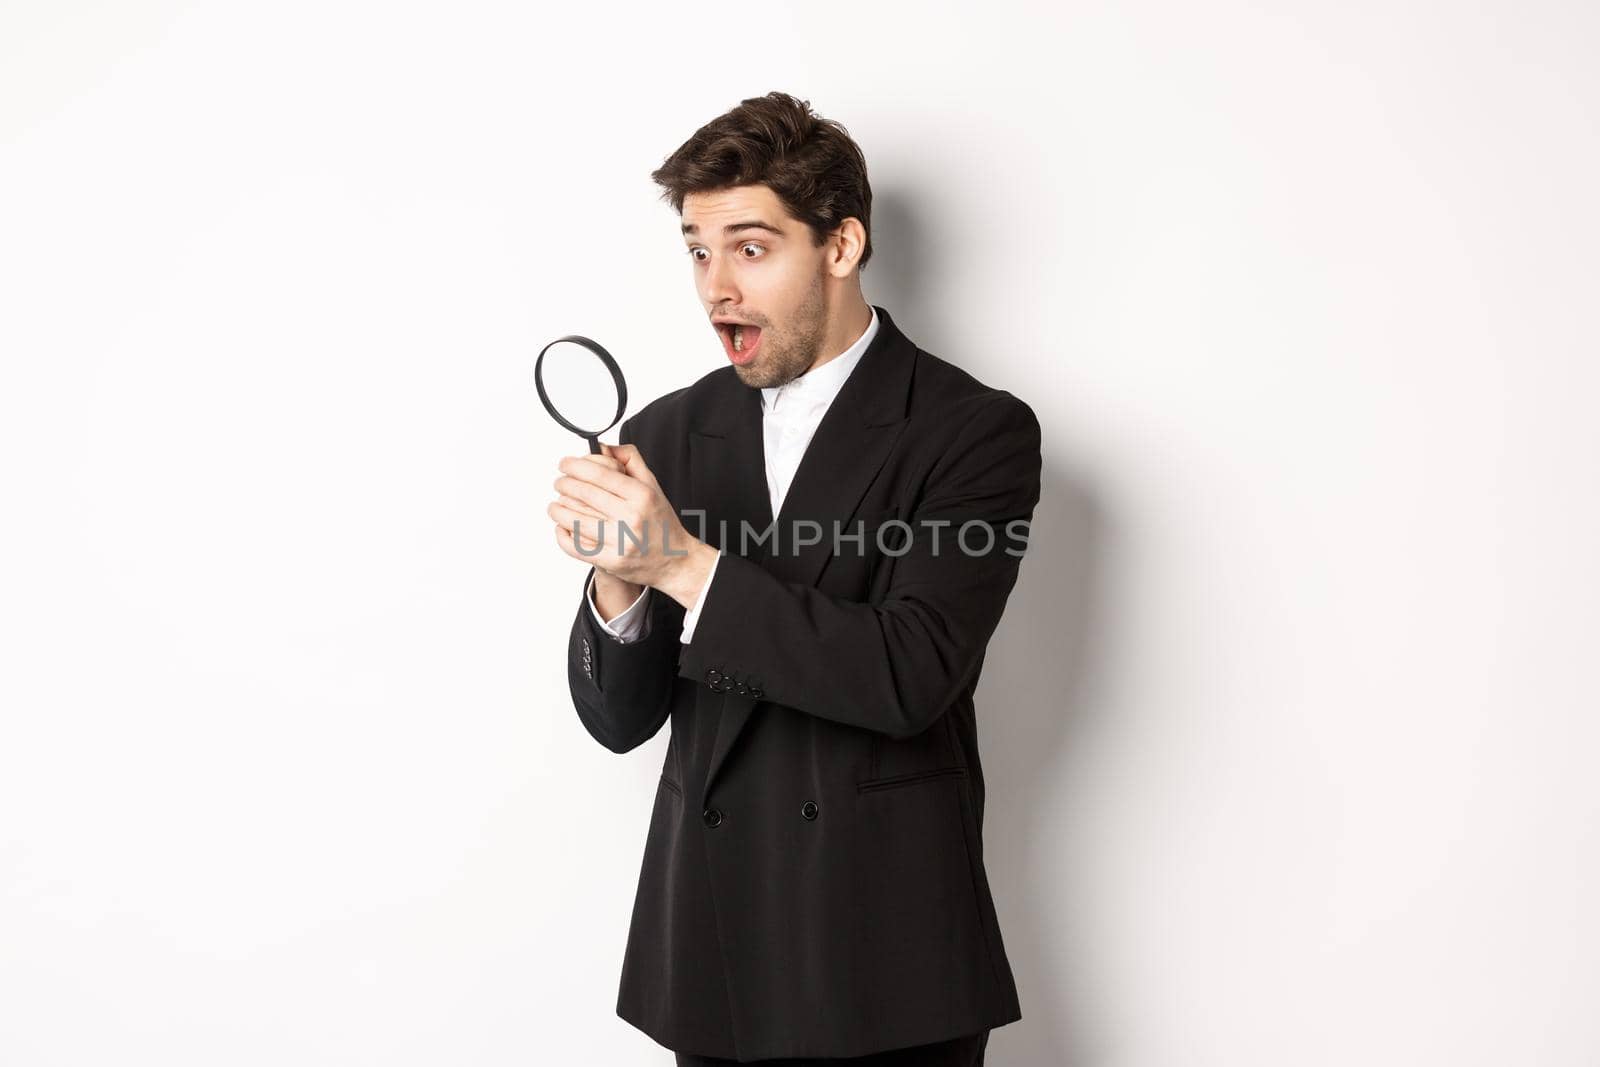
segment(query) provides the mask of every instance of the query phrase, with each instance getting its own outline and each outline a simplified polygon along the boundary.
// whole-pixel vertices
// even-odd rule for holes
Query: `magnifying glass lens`
[[[565,428],[585,438],[591,453],[602,452],[599,437],[622,419],[627,406],[627,391],[622,371],[610,353],[591,339],[575,334],[559,338],[544,347],[535,363],[535,381],[541,402],[552,417]]]
[[[549,403],[568,423],[594,433],[600,433],[614,421],[617,398],[616,386],[609,370],[593,352],[578,343],[559,341],[552,344],[546,351],[541,369],[543,384]]]

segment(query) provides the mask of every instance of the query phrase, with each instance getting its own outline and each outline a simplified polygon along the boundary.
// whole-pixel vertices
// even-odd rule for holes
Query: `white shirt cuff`
[[[719,550],[708,573],[707,579],[701,588],[693,606],[686,614],[680,639],[682,643],[687,644],[691,642],[694,629],[722,554]]]
[[[592,568],[586,588],[586,596],[595,619],[603,630],[624,643],[628,643],[639,640],[648,635],[649,612],[643,608],[652,588],[646,585],[632,604],[609,623],[602,618],[594,601],[594,572]]]

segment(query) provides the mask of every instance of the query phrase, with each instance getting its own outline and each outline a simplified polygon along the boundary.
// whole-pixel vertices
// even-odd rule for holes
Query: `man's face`
[[[740,380],[752,388],[780,386],[808,370],[821,353],[830,320],[830,299],[824,281],[824,248],[814,247],[808,226],[789,216],[777,196],[766,185],[748,185],[685,196],[681,223],[700,299]],[[736,340],[733,326],[720,323],[725,319],[746,324]]]

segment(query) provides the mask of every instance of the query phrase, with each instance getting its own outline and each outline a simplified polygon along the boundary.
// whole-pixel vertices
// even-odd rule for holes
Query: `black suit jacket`
[[[985,873],[981,834],[985,790],[972,701],[986,649],[1015,581],[1040,487],[1040,428],[1028,404],[914,345],[879,306],[879,331],[825,413],[796,471],[776,526],[776,548],[764,470],[761,396],[726,366],[650,403],[623,423],[618,438],[637,445],[689,530],[723,551],[690,644],[680,642],[685,607],[652,592],[648,635],[624,644],[597,626],[581,589],[569,647],[569,687],[583,727],[603,746],[622,754],[648,741],[670,717],[671,731],[650,821],[620,980],[617,1014],[670,1049],[736,1059],[854,1056],[969,1034],[1020,1019],[1018,998]],[[799,518],[820,524],[820,543],[802,547],[789,533]]]

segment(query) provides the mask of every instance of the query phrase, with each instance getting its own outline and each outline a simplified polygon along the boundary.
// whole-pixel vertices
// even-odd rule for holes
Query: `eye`
[[[693,260],[700,261],[699,257],[697,253],[705,251],[704,249],[698,246],[696,246],[689,249],[688,253]]]
[[[759,249],[763,254],[765,250],[763,246],[754,242],[747,242],[739,247],[741,251],[747,248],[754,248]],[[757,257],[745,257],[748,258],[759,258]]]

